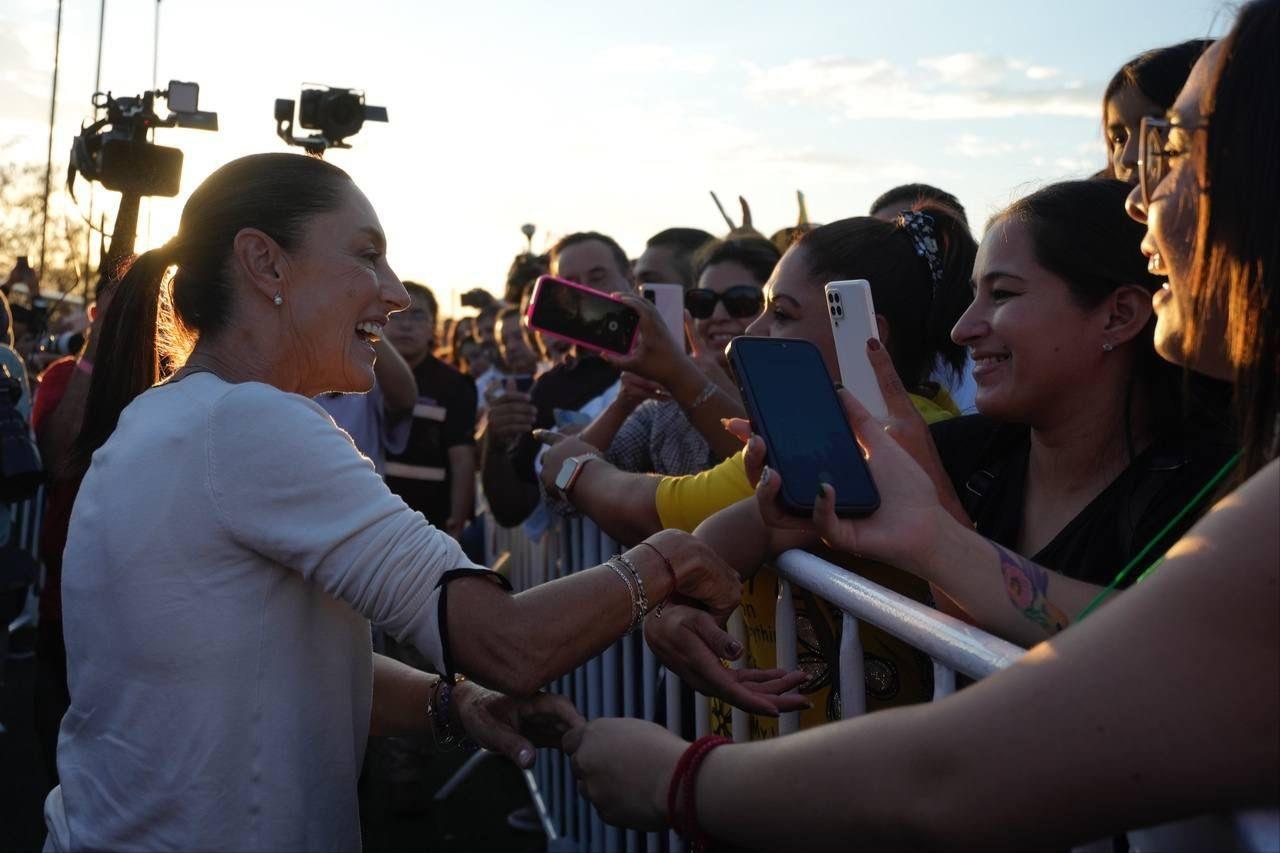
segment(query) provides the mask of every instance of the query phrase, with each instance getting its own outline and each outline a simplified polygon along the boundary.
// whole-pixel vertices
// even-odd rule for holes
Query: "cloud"
[[[1017,142],[991,139],[971,133],[964,133],[959,136],[945,149],[948,154],[975,159],[1001,157],[1033,150],[1036,146],[1032,142],[1025,140]]]
[[[592,65],[597,72],[629,74],[638,73],[651,73],[657,69],[666,73],[704,75],[712,72],[717,67],[717,58],[709,53],[677,48],[669,45],[649,44],[618,44],[600,51]]]
[[[1099,106],[1092,87],[1078,80],[1059,80],[1060,71],[1013,58],[971,53],[960,53],[920,59],[914,67],[900,67],[884,59],[863,60],[837,57],[802,59],[768,68],[747,64],[747,94],[758,99],[821,106],[839,111],[849,119],[904,119],[925,120],[999,118],[1031,115],[1096,116]]]

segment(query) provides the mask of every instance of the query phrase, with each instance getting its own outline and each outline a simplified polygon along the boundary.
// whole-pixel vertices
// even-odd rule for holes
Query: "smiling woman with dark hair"
[[[725,618],[738,600],[738,579],[707,548],[680,533],[663,532],[608,564],[512,597],[501,577],[467,560],[456,541],[404,505],[311,397],[325,391],[364,392],[372,386],[377,342],[391,313],[405,309],[410,298],[387,262],[385,238],[373,206],[344,172],[314,157],[271,153],[240,158],[214,171],[186,201],[177,237],[134,260],[106,314],[79,448],[90,464],[76,501],[64,556],[63,601],[71,705],[62,722],[58,753],[59,786],[45,803],[50,849],[359,849],[356,781],[369,734],[429,733],[442,742],[465,734],[529,767],[535,745],[554,746],[565,727],[581,720],[566,699],[539,694],[540,687],[606,648],[675,591],[703,601]],[[418,650],[443,678],[418,672],[372,652],[370,622]],[[454,679],[462,672],[519,699]]]

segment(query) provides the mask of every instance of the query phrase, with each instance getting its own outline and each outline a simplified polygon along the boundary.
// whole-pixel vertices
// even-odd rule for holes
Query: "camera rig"
[[[210,131],[218,130],[217,114],[198,110],[198,84],[171,80],[167,89],[146,92],[136,97],[114,97],[110,91],[94,93],[93,99],[96,121],[83,127],[73,142],[68,169],[67,186],[74,199],[74,182],[77,171],[91,181],[99,181],[107,189],[140,196],[176,196],[179,191],[183,156],[180,149],[160,146],[147,140],[150,130],[161,127],[178,127]],[[165,98],[169,107],[169,115],[163,118],[155,112],[156,98]]]
[[[320,132],[302,138],[293,134],[294,125],[295,101],[288,99],[276,99],[274,110],[278,136],[288,144],[302,147],[310,154],[322,156],[327,148],[351,148],[345,139],[358,133],[366,121],[388,122],[387,108],[366,105],[363,91],[308,84],[304,84],[298,103],[297,124],[303,128]]]

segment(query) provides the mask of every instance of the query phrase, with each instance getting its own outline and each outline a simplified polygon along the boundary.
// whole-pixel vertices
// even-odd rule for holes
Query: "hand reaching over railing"
[[[723,629],[710,614],[686,603],[672,602],[661,615],[651,614],[645,621],[645,639],[653,653],[680,679],[703,695],[720,699],[748,712],[774,717],[779,714],[809,708],[809,701],[795,691],[808,678],[804,672],[779,669],[730,669],[721,660],[737,660],[743,653],[742,645]]]

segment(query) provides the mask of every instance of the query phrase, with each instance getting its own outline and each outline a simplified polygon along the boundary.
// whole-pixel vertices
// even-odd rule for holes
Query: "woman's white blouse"
[[[71,706],[61,725],[57,756],[61,782],[45,803],[53,849],[177,848],[215,850],[355,850],[361,846],[356,786],[370,724],[372,681],[371,622],[421,651],[442,672],[447,667],[447,637],[442,637],[439,609],[446,572],[475,568],[456,543],[394,496],[346,436],[313,401],[260,383],[229,384],[206,372],[149,390],[126,408],[112,437],[94,456],[72,513],[62,585]]]

